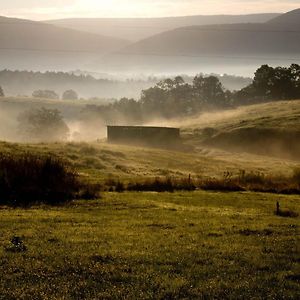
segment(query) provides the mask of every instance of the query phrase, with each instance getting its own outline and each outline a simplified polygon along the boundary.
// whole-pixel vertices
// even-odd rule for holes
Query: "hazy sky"
[[[296,8],[300,8],[300,0],[289,0],[285,1],[279,0],[0,0],[0,15],[19,17],[38,20],[47,19],[75,17],[154,17],[184,15],[207,14],[244,14],[262,12],[286,12]]]

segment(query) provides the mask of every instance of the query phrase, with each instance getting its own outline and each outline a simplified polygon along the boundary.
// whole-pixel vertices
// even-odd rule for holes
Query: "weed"
[[[17,236],[14,236],[11,240],[11,241],[10,245],[5,248],[6,251],[16,253],[20,252],[24,252],[27,251],[27,248],[23,242],[22,238]]]

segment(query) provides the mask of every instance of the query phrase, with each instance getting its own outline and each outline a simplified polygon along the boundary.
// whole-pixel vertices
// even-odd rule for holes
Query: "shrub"
[[[59,99],[59,95],[54,91],[50,90],[37,90],[33,92],[32,96],[35,98],[40,98],[51,99],[55,99],[55,100]]]
[[[102,196],[100,194],[101,186],[101,185],[96,183],[92,184],[87,182],[82,182],[80,185],[80,191],[77,196],[78,199],[91,200],[98,199]]]
[[[0,205],[21,206],[28,206],[36,204],[48,204],[53,205],[65,203],[81,196],[82,191],[88,188],[89,184],[80,182],[79,176],[66,162],[59,159],[48,156],[39,156],[27,153],[22,155],[0,154]],[[91,197],[89,192],[89,198]]]
[[[56,109],[39,108],[41,109],[34,109],[26,111],[22,113],[18,116],[19,127],[19,131],[22,136],[26,141],[28,140],[40,142],[41,141],[64,141],[68,138],[69,134],[69,129],[62,116],[60,112]]]
[[[244,191],[245,189],[234,181],[227,181],[223,179],[209,179],[201,181],[199,185],[201,189],[205,190],[220,191],[226,191],[230,192],[239,191]]]
[[[186,190],[191,191],[196,189],[196,187],[193,182],[192,182],[190,177],[188,178],[183,178],[179,179],[167,177],[163,178],[158,177],[153,179],[148,179],[142,182],[129,183],[127,187],[127,190],[132,191],[144,191],[165,192],[173,192],[176,190]]]
[[[62,99],[65,100],[78,100],[78,94],[73,90],[68,90],[64,92],[62,96]]]
[[[119,181],[116,183],[115,190],[116,192],[121,193],[125,191],[125,187],[123,183]]]

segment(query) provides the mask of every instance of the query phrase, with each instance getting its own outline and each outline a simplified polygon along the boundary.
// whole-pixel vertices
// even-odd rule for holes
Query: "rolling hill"
[[[267,22],[268,24],[277,25],[282,27],[291,29],[292,30],[296,28],[299,28],[300,24],[300,9],[297,9],[276,17],[272,19]]]
[[[46,23],[68,28],[104,35],[111,36],[117,38],[124,38],[135,42],[163,32],[164,31],[186,26],[199,25],[219,24],[242,23],[263,23],[280,15],[275,13],[267,13],[265,14],[235,15],[217,15],[207,16],[205,15],[193,16],[173,17],[161,18],[85,18],[65,19],[45,21]]]
[[[147,70],[150,72],[160,72],[168,70],[170,72],[194,72],[200,70],[207,73],[214,72],[220,73],[224,72],[229,73],[236,73],[244,75],[248,75],[254,72],[259,65],[267,63],[280,65],[284,65],[295,62],[300,61],[300,25],[298,20],[299,10],[295,10],[266,23],[240,24],[230,24],[183,27],[161,33],[128,46],[105,59],[107,64],[111,60],[121,68],[126,69],[131,68]],[[297,20],[293,24],[292,30],[290,20]]]
[[[52,25],[42,23],[19,19],[0,17],[0,63],[2,67],[7,68],[26,69],[30,70],[35,69],[39,70],[52,69],[74,69],[82,67],[103,55],[121,48],[129,43],[124,40],[63,28]]]
[[[250,153],[262,155],[296,160],[300,161],[300,100],[296,101],[282,101],[246,106],[231,110],[219,112],[203,114],[196,118],[180,123],[182,130],[187,141],[197,147],[209,147],[222,149],[230,152],[241,153]]]

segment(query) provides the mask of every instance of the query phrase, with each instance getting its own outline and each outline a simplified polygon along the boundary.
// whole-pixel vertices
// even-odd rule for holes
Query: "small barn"
[[[107,126],[107,138],[109,143],[130,144],[149,146],[158,147],[172,147],[178,145],[180,142],[180,128],[160,127],[138,126]]]

